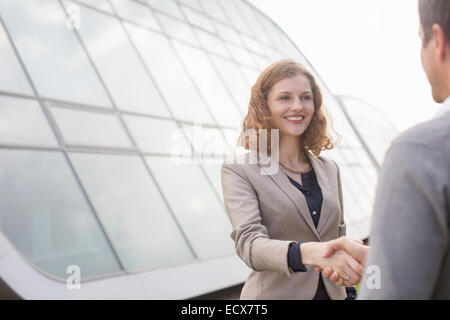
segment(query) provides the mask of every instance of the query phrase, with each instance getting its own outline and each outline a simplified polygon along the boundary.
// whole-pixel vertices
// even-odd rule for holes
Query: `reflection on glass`
[[[37,101],[33,100],[13,98],[11,97],[0,96],[0,142],[10,144],[34,145],[47,146],[57,146],[57,142],[53,133],[48,124],[47,120],[42,112],[41,108]]]
[[[118,107],[123,110],[141,113],[151,114],[161,116],[170,116],[169,113],[153,83],[150,79],[129,40],[120,24],[119,20],[107,16],[89,9],[81,9],[81,14],[83,18],[83,26],[80,31],[81,36],[98,70]]]
[[[22,93],[32,95],[33,93],[23,71],[15,54],[8,38],[5,32],[2,24],[0,24],[0,90],[12,92],[17,93]]]
[[[132,116],[125,116],[124,119],[140,150],[146,153],[160,153],[170,155],[174,153],[178,155],[184,154],[186,156],[190,156],[192,152],[189,144],[184,137],[182,130],[178,127],[174,121],[168,120],[163,120]]]
[[[32,1],[3,0],[0,12],[27,69],[40,95],[53,98],[81,103],[107,107],[111,107],[110,102],[100,82],[73,31],[66,24],[66,17],[63,10],[57,1],[36,0]]]
[[[125,24],[146,63],[157,83],[164,97],[167,101],[176,118],[193,122],[208,123],[212,124],[213,122],[204,104],[186,73],[183,66],[173,51],[167,39],[161,35],[129,24]]]
[[[44,152],[0,149],[0,156],[0,226],[2,231],[19,251],[31,262],[47,272],[63,279],[67,277],[66,268],[71,265],[78,265],[81,269],[81,277],[97,276],[120,271],[120,268],[98,224],[67,164],[66,160],[60,152]]]
[[[235,127],[239,126],[241,120],[241,116],[238,110],[220,79],[218,74],[214,69],[204,52],[198,49],[182,44],[179,42],[174,42],[174,46],[180,54],[190,74],[194,79],[201,93],[211,110],[214,117],[219,125],[226,126],[231,126]]]
[[[199,258],[204,259],[212,258],[233,253],[233,243],[229,235],[232,229],[224,208],[209,185],[199,166],[194,164],[186,164],[174,163],[170,158],[164,157],[147,157],[147,161],[152,171],[155,175],[160,185],[183,229]]]
[[[67,144],[94,146],[105,147],[132,148],[132,145],[127,136],[118,118],[114,115],[95,113],[83,111],[65,109],[61,108],[52,108],[52,112]]]
[[[154,269],[188,262],[194,258],[182,236],[152,180],[146,170],[144,164],[140,158],[133,156],[101,155],[91,154],[71,154],[70,156],[79,175],[106,230],[126,269],[131,270]]]

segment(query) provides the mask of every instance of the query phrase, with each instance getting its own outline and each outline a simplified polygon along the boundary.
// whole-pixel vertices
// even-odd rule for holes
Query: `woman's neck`
[[[301,137],[289,136],[284,136],[280,138],[279,155],[279,161],[284,164],[293,166],[294,167],[301,164],[308,162],[307,157],[304,151],[303,141]]]

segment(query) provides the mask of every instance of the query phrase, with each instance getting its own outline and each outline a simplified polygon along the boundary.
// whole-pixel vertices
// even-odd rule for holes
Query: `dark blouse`
[[[304,195],[312,218],[315,226],[317,228],[320,216],[323,198],[320,186],[318,183],[316,175],[313,169],[308,172],[301,175],[302,179],[302,184],[300,184],[296,181],[288,176],[289,179],[293,185],[297,187]],[[295,272],[307,272],[307,268],[303,265],[301,256],[300,247],[301,242],[291,243],[289,247],[288,256],[288,265],[291,270]],[[320,276],[318,286],[314,300],[328,300],[330,299],[326,291],[322,276]],[[352,300],[356,298],[356,289],[353,287],[346,287],[347,296],[347,300]]]

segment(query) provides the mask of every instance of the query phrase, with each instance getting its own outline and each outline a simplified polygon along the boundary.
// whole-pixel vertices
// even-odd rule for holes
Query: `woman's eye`
[[[307,100],[311,100],[311,96],[304,96],[303,99]]]
[[[279,99],[284,100],[288,100],[291,99],[287,96],[283,96]]]

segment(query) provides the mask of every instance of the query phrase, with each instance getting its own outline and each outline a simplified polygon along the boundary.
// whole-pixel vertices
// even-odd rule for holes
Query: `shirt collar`
[[[440,109],[436,114],[434,117],[435,118],[437,118],[441,116],[445,113],[449,111],[450,111],[450,95],[443,103]]]

